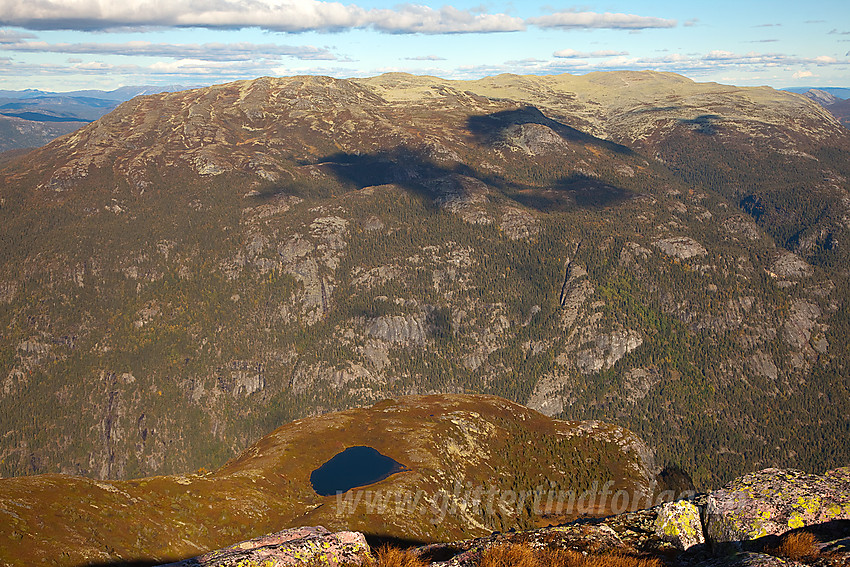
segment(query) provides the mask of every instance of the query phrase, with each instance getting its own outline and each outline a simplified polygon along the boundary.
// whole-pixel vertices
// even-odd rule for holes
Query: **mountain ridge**
[[[498,77],[473,84],[397,75],[347,81],[320,77],[267,78],[134,99],[102,119],[3,167],[0,321],[9,329],[2,346],[4,413],[3,475],[57,470],[112,479],[217,466],[279,422],[410,393],[475,391],[502,395],[562,417],[617,420],[659,448],[662,463],[683,465],[703,487],[761,465],[799,465],[814,471],[844,464],[847,448],[835,443],[846,429],[848,312],[846,290],[850,133],[806,97],[763,89],[702,85],[680,77],[646,72],[575,77]],[[827,392],[835,404],[822,404],[817,389]]]

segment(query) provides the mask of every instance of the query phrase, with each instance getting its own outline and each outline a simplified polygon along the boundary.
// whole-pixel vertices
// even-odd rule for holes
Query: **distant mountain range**
[[[850,99],[842,99],[827,91],[818,89],[812,89],[802,94],[808,98],[821,105],[845,126],[850,127]]]
[[[850,98],[850,88],[844,87],[789,87],[780,90],[802,94],[804,94],[809,91],[814,90],[823,91],[829,93],[839,99],[846,99]]]
[[[191,87],[177,85],[161,86],[141,85],[143,86],[126,86],[111,91],[95,90],[96,89],[62,92],[43,91],[35,89],[17,90],[0,90],[0,98],[35,99],[47,97],[63,97],[75,99],[95,99],[122,102],[141,95],[154,94],[184,90]]]
[[[72,132],[84,124],[94,121],[112,110],[119,104],[137,96],[182,90],[187,87],[177,86],[156,87],[152,86],[130,86],[110,91],[90,90],[67,92],[50,92],[31,89],[16,91],[0,90],[0,153],[17,149],[39,147],[64,134]]]

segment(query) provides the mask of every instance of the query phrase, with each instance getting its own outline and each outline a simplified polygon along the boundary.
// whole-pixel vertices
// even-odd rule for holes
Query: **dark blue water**
[[[312,472],[310,479],[313,488],[319,495],[326,496],[348,491],[352,488],[369,485],[380,481],[398,472],[408,470],[404,465],[370,447],[364,446],[355,446],[347,449],[336,455],[317,469]]]

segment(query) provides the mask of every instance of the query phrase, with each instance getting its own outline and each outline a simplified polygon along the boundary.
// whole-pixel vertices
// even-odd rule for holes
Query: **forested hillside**
[[[63,471],[109,479],[214,467],[286,420],[412,393],[469,392],[497,394],[558,417],[603,419],[628,427],[655,447],[659,463],[682,466],[701,487],[715,486],[746,471],[771,465],[823,470],[850,462],[850,406],[848,282],[850,132],[804,96],[770,90],[699,84],[669,73],[614,73],[551,77],[501,76],[465,83],[399,74],[349,81],[312,77],[265,79],[134,99],[93,124],[3,167],[0,209],[0,381],[0,471],[5,475]]]

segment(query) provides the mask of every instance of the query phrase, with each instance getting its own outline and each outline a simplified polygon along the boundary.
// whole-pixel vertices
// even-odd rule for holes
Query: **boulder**
[[[706,535],[712,546],[741,548],[744,542],[771,535],[779,536],[793,529],[839,520],[850,520],[850,466],[828,472],[821,476],[808,474],[795,470],[768,469],[747,475],[731,482],[722,489],[713,492],[708,496],[706,511]]]
[[[168,564],[168,567],[284,567],[309,564],[318,566],[367,565],[371,558],[370,550],[364,535],[359,532],[343,532],[331,533],[322,526],[289,529],[236,544],[227,548],[175,563]]]
[[[700,512],[697,506],[686,500],[664,503],[658,511],[658,515],[655,524],[655,533],[659,538],[672,544],[680,550],[687,550],[697,545],[705,543]]]

